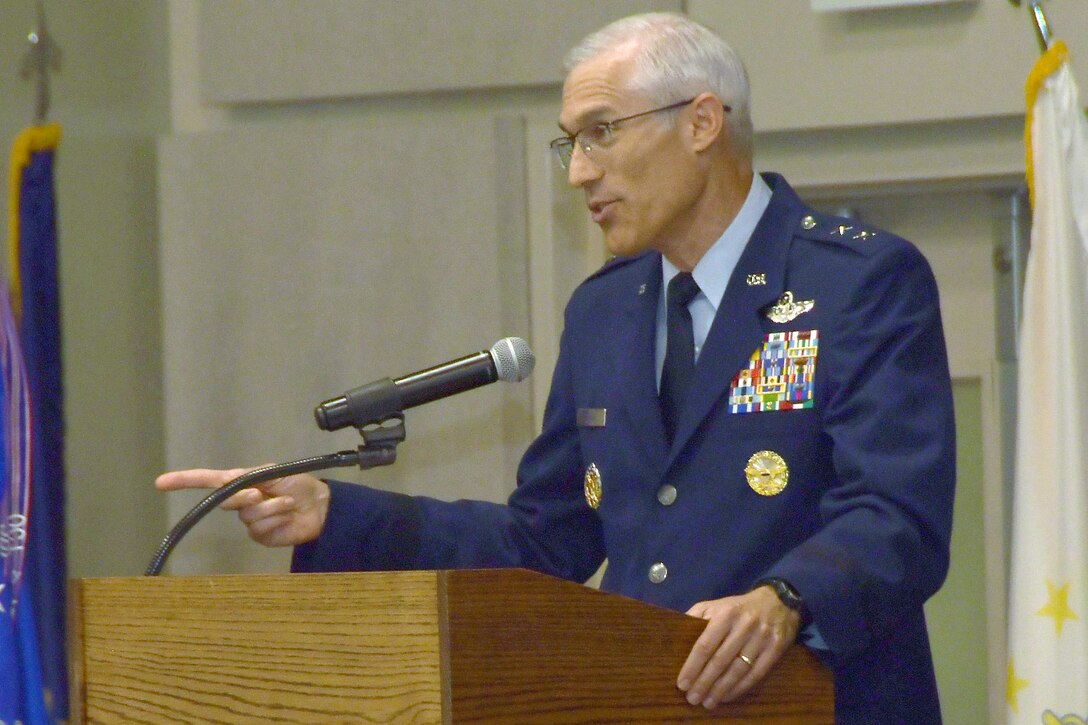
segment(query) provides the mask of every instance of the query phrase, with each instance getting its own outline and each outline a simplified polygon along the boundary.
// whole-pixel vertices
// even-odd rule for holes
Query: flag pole
[[[25,79],[35,78],[37,91],[35,109],[35,123],[42,126],[48,117],[51,100],[50,93],[50,70],[59,70],[61,66],[61,49],[47,29],[43,0],[38,0],[36,4],[37,8],[37,18],[35,27],[29,32],[27,38],[30,46],[21,63],[20,74]]]
[[[1054,37],[1051,31],[1049,23],[1043,10],[1041,0],[1029,0],[1029,8],[1032,14],[1040,46],[1041,52],[1045,53],[1052,45],[1054,41]],[[1017,7],[1021,7],[1021,0],[1010,0],[1011,3]]]

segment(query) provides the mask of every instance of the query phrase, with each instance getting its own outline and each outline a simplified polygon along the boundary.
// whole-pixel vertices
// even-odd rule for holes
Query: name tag
[[[578,408],[576,418],[577,425],[580,427],[605,427],[606,423],[607,408]]]

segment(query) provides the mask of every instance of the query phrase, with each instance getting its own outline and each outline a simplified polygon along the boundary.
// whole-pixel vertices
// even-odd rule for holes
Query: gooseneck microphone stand
[[[259,485],[280,477],[334,468],[358,466],[363,470],[393,464],[396,459],[396,445],[405,440],[404,413],[395,413],[376,426],[358,429],[364,442],[355,449],[260,467],[237,477],[208,495],[182,518],[162,541],[157,552],[145,572],[145,576],[154,576],[160,573],[170,553],[191,528],[218,505],[242,489]]]

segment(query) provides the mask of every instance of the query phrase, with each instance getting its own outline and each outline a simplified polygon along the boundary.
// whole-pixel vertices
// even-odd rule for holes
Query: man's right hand
[[[302,544],[317,538],[323,529],[328,511],[330,492],[327,484],[311,475],[299,474],[276,479],[239,492],[222,503],[220,508],[237,511],[251,539],[266,546],[292,546]],[[252,469],[215,470],[211,469],[192,469],[165,473],[156,478],[155,487],[163,491],[190,489],[216,489]]]

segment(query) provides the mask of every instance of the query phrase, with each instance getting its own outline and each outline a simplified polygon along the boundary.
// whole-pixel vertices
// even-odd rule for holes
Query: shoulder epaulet
[[[832,244],[848,248],[863,255],[868,256],[877,252],[882,243],[892,239],[894,235],[849,218],[810,212],[800,219],[795,232],[796,236],[818,242]]]

